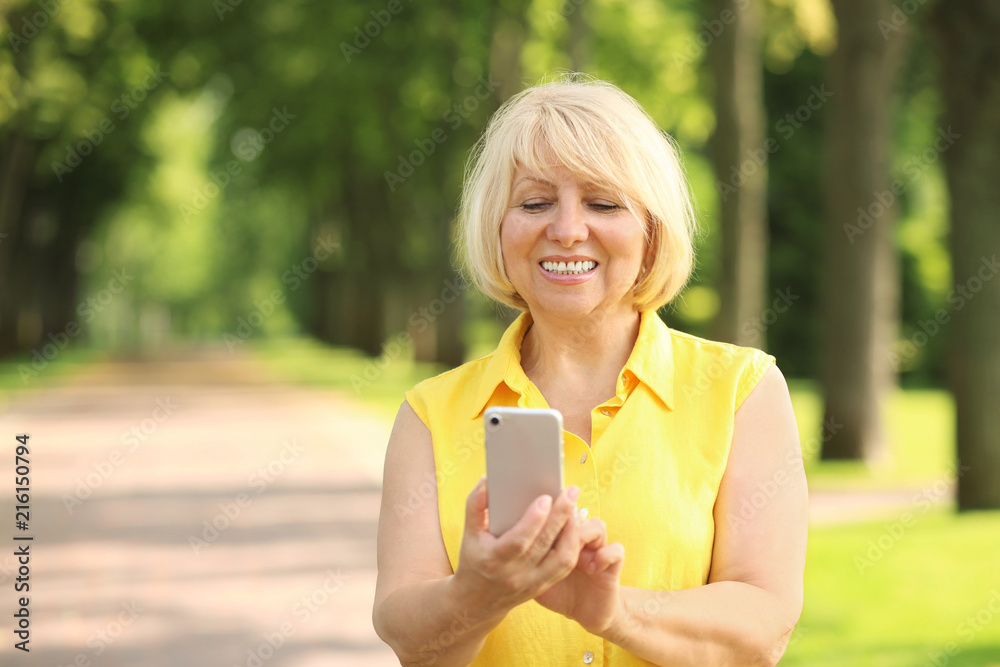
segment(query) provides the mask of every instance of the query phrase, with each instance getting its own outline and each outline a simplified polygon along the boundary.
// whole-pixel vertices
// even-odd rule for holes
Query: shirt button
[[[580,463],[582,464],[586,462],[587,458],[587,454],[585,453],[583,453],[580,458]]]
[[[586,651],[583,657],[583,661],[588,664],[592,663],[594,658],[594,655],[592,651]]]
[[[603,408],[602,410],[601,408],[601,413],[605,416],[609,416],[611,415],[611,411],[609,409],[605,408]]]

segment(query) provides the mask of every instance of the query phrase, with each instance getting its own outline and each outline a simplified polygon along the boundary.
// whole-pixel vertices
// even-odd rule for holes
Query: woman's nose
[[[560,202],[547,229],[547,236],[549,240],[560,244],[568,248],[577,243],[584,241],[588,238],[589,232],[582,205],[578,203],[568,204]]]

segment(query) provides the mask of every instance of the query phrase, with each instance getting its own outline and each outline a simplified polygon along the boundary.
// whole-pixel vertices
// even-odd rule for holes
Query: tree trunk
[[[955,290],[948,296],[953,320],[950,327],[950,381],[956,404],[956,435],[958,462],[958,510],[1000,509],[1000,410],[996,409],[1000,391],[1000,278],[1000,190],[996,184],[1000,169],[1000,47],[996,37],[1000,32],[1000,6],[993,0],[970,0],[963,2],[939,2],[935,8],[932,25],[941,61],[942,88],[945,107],[941,138],[953,132],[953,144],[943,147],[943,160],[950,196],[952,270]]]
[[[825,401],[824,424],[838,425],[825,434],[820,458],[876,460],[887,453],[881,416],[884,395],[895,380],[889,358],[898,318],[898,286],[896,253],[892,238],[896,196],[889,184],[891,142],[890,119],[892,90],[904,43],[903,35],[881,35],[879,21],[891,11],[890,0],[834,0],[833,5],[838,22],[838,46],[829,63],[830,100],[826,140],[827,169],[825,195],[826,255],[822,291],[821,318],[824,333],[822,349],[821,380]]]
[[[529,3],[525,0],[518,0],[514,3],[505,3],[499,0],[494,0],[492,8],[493,29],[489,65],[491,74],[500,85],[495,94],[494,102],[497,107],[524,87],[520,54],[527,28],[526,15]],[[520,312],[497,303],[493,310],[496,320],[506,327],[516,319]]]
[[[569,30],[567,51],[570,59],[570,67],[574,72],[584,72],[590,57],[590,49],[589,30],[585,16],[586,4],[585,0],[564,0],[563,13],[567,18]]]
[[[437,297],[443,304],[443,311],[435,322],[436,361],[454,367],[462,364],[465,360],[465,345],[462,333],[464,318],[464,287],[457,274],[453,272]]]
[[[524,88],[523,69],[521,62],[521,52],[525,36],[528,32],[526,15],[530,2],[526,0],[512,0],[508,2],[493,0],[492,35],[489,67],[491,75],[498,86],[495,95],[495,100],[498,105]]]
[[[27,189],[27,183],[34,161],[34,146],[21,132],[14,130],[9,133],[0,147],[0,358],[14,354],[29,347],[20,332],[25,331],[21,318],[21,308],[25,301],[25,294],[32,281],[21,272],[23,263],[18,256],[23,242],[24,229],[22,225],[23,206]]]
[[[720,196],[721,258],[720,300],[721,308],[715,326],[715,337],[729,342],[763,348],[765,342],[759,328],[750,326],[751,322],[762,313],[766,288],[767,221],[766,206],[767,166],[754,159],[754,155],[768,155],[765,146],[765,112],[763,98],[759,2],[751,2],[741,10],[730,0],[716,0],[709,4],[712,15],[708,21],[724,21],[722,30],[710,46],[709,59],[715,83],[714,99],[716,126],[712,139],[712,156]]]

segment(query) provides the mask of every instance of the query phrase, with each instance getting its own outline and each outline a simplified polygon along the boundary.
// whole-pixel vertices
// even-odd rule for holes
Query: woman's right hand
[[[606,537],[603,521],[575,519],[574,512],[579,490],[576,486],[566,487],[554,500],[549,496],[540,496],[513,527],[497,538],[488,531],[486,478],[482,477],[467,499],[465,530],[453,583],[470,607],[489,613],[505,613],[517,605],[534,598],[570,574],[576,566],[583,548],[597,549],[605,545]]]

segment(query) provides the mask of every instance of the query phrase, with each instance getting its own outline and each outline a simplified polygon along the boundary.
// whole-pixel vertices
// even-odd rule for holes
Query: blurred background
[[[0,650],[3,665],[390,665],[394,657],[371,630],[375,537],[384,446],[403,392],[419,380],[491,351],[514,314],[485,301],[454,270],[453,224],[466,155],[492,112],[510,95],[558,71],[581,71],[612,81],[636,98],[680,145],[699,213],[698,266],[690,287],[660,315],[677,330],[769,350],[790,382],[810,480],[812,525],[804,612],[782,665],[1000,665],[1000,279],[1000,4],[992,0],[483,0],[312,2],[77,0],[0,1],[0,433],[6,470],[14,472],[15,436],[27,432],[32,459],[30,528],[15,528],[13,486],[0,505],[13,534],[32,535],[30,655],[14,648],[9,631]],[[16,560],[0,556],[3,618],[16,609]]]

